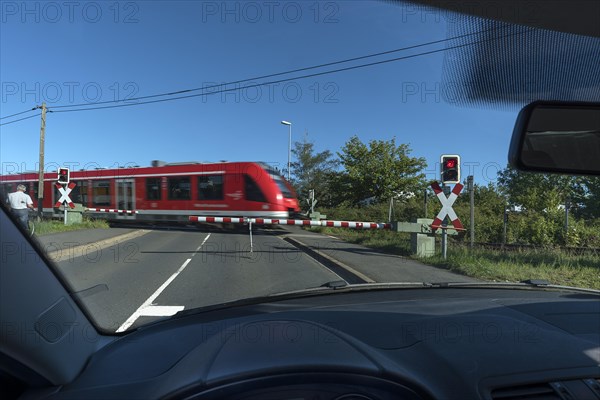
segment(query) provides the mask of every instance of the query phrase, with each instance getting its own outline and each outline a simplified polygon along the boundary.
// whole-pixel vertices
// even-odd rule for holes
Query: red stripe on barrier
[[[317,226],[338,227],[362,229],[391,229],[392,224],[386,223],[360,222],[338,221],[332,221],[324,220],[320,221],[308,220],[300,220],[286,219],[282,220],[278,219],[258,218],[228,217],[211,217],[189,216],[187,220],[195,222],[237,223],[250,223],[260,225],[277,225],[275,224],[288,225]]]

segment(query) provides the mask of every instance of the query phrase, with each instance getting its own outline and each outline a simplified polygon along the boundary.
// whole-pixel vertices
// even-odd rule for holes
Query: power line
[[[22,118],[7,122],[3,123],[0,124],[0,126],[8,125],[14,123],[32,118],[36,117],[41,115],[41,113],[39,113],[26,117]],[[7,117],[4,118],[8,118],[8,115]]]
[[[497,27],[452,37],[404,47],[396,49],[360,56],[332,62],[306,67],[265,75],[228,82],[227,83],[175,91],[120,100],[110,100],[93,103],[83,103],[68,105],[61,105],[53,106],[54,109],[61,108],[65,108],[84,107],[93,105],[95,106],[104,104],[121,103],[127,101],[134,101],[147,99],[166,96],[170,96],[202,90],[203,91],[226,85],[238,84],[256,80],[263,79],[326,67],[380,56],[432,45],[476,35],[487,32],[507,28],[505,27]],[[144,102],[136,104],[147,104],[150,102]],[[104,108],[113,108],[111,107],[101,107]],[[123,106],[129,106],[129,104]]]
[[[133,106],[171,101],[190,98],[241,90],[280,83],[320,76],[367,67],[384,64],[427,55],[464,47],[470,46],[475,44],[524,33],[529,30],[525,30],[520,32],[494,38],[472,42],[460,45],[443,48],[421,53],[363,64],[305,75],[277,80],[254,84],[241,87],[232,88],[203,93],[160,99],[128,104],[121,104],[97,107],[92,107],[75,109],[61,110],[53,111],[56,113],[85,111],[114,108],[128,107]],[[229,85],[234,83],[226,83],[215,87]]]
[[[17,113],[6,116],[0,117],[0,120],[16,116],[33,111],[38,108],[36,107],[34,107],[34,108]]]

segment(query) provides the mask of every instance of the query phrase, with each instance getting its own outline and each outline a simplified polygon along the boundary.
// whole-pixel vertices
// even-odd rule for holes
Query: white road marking
[[[124,332],[126,330],[141,316],[145,315],[160,316],[170,316],[179,311],[183,310],[185,306],[157,306],[152,303],[166,288],[187,266],[192,258],[188,258],[177,271],[168,278],[144,303],[116,330],[116,333]],[[200,249],[208,239],[210,236],[210,232],[197,249],[196,252],[200,250]],[[177,310],[173,312],[174,308],[181,308]],[[161,311],[167,314],[159,314]]]
[[[202,247],[210,236],[210,232],[203,241],[197,248],[195,251],[195,253],[191,256],[193,257]]]
[[[142,310],[140,316],[171,316],[184,309],[184,306],[161,306],[151,305]]]

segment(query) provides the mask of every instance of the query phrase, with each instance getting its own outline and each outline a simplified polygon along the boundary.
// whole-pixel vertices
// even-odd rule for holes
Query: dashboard
[[[328,294],[187,314],[140,328],[110,343],[97,352],[74,382],[60,387],[29,390],[22,398],[72,399],[139,398],[183,399],[268,400],[497,399],[600,399],[600,296],[592,293],[535,289],[422,288],[352,292],[334,291]]]

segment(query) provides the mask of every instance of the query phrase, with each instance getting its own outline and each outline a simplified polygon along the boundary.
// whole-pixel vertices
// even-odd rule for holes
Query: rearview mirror
[[[514,167],[521,170],[578,175],[600,175],[600,104],[590,103],[534,102],[523,108],[519,114],[513,133],[509,151],[509,163]]]

